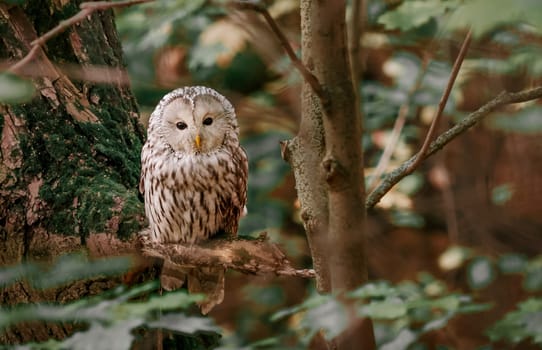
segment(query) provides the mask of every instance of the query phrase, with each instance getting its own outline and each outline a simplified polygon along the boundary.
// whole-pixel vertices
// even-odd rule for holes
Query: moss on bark
[[[41,203],[33,209],[39,219],[32,222],[33,228],[40,227],[48,232],[79,236],[83,239],[93,232],[110,232],[126,238],[144,224],[143,205],[139,200],[137,189],[140,167],[139,153],[144,139],[144,133],[137,119],[137,106],[128,88],[117,84],[97,84],[81,81],[70,81],[63,75],[60,79],[36,78],[34,82],[40,94],[31,101],[22,105],[5,106],[6,114],[17,118],[21,125],[16,134],[16,143],[9,145],[11,158],[18,159],[20,164],[10,170],[12,178],[17,180],[10,183],[12,191],[27,192],[30,182],[39,181],[38,198],[32,199]],[[36,63],[36,68],[50,63],[57,64],[75,63],[82,66],[97,65],[123,69],[122,52],[115,30],[112,10],[102,13],[97,13],[48,42],[46,49],[47,57]],[[46,5],[28,1],[24,8],[4,6],[4,11],[10,15],[0,18],[0,27],[3,33],[0,46],[6,49],[0,53],[3,59],[19,60],[28,50],[28,41],[19,34],[21,26],[38,36],[51,29],[61,21],[77,13],[79,2],[73,1],[62,6],[59,2],[47,1]],[[17,197],[25,203],[20,213],[22,223],[27,213],[31,196],[27,193]],[[9,203],[8,194],[2,193],[4,203]],[[79,113],[93,118],[78,118]],[[4,126],[4,115],[0,125]],[[5,210],[0,217],[6,217]],[[34,28],[27,28],[29,23]]]

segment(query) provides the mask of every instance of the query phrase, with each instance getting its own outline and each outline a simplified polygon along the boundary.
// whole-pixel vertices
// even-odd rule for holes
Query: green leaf
[[[361,316],[366,316],[370,317],[374,319],[396,319],[400,317],[405,316],[407,312],[407,306],[401,299],[395,298],[393,299],[388,299],[384,301],[373,301],[368,304],[361,307],[359,311]]]
[[[369,283],[362,286],[348,293],[348,296],[352,298],[364,299],[371,298],[381,298],[390,296],[397,295],[397,291],[395,287],[391,286],[388,282],[377,282],[375,283]]]
[[[5,287],[10,285],[14,283],[19,280],[25,279],[38,273],[38,268],[33,264],[28,263],[26,264],[16,264],[18,265],[2,268],[0,270],[0,287]]]
[[[35,93],[35,88],[31,81],[23,79],[13,74],[9,73],[0,73],[0,103],[9,104],[17,104],[26,102],[32,99]]]
[[[451,313],[448,313],[443,317],[433,320],[424,325],[422,329],[422,332],[427,332],[440,329],[444,327],[445,327],[449,320],[453,317],[454,313],[450,312]]]
[[[81,350],[94,349],[116,349],[121,350],[126,349],[130,349],[134,337],[131,333],[133,329],[143,324],[143,320],[139,319],[130,319],[125,321],[113,324],[112,326],[106,327],[101,324],[96,322],[92,323],[90,328],[86,331],[76,333],[72,336],[61,343],[63,349]]]
[[[518,343],[522,341],[530,339],[537,344],[542,344],[542,339],[540,331],[542,328],[542,299],[538,298],[531,298],[519,304],[517,310],[507,313],[504,318],[495,323],[488,331],[487,333],[492,341],[506,340],[512,343]]]
[[[399,333],[393,340],[384,344],[379,347],[380,350],[393,350],[406,349],[414,342],[419,338],[419,333],[406,328],[403,328]]]
[[[142,317],[152,311],[156,310],[160,310],[164,311],[168,310],[183,309],[188,307],[196,302],[204,299],[204,296],[199,294],[189,294],[185,291],[180,291],[170,292],[160,296],[156,296],[147,301],[139,302],[126,303],[118,305],[113,309],[117,319],[121,319]]]
[[[528,291],[537,291],[542,290],[542,257],[539,257],[529,262],[526,269],[526,273],[525,278],[523,284],[524,289]]]
[[[489,120],[489,125],[493,128],[502,131],[536,135],[542,131],[542,118],[540,117],[542,114],[542,107],[534,105],[523,109],[513,115],[507,114],[497,114]]]
[[[487,33],[503,26],[521,23],[528,23],[542,29],[542,9],[539,0],[517,0],[513,1],[507,0],[471,0],[465,2],[455,10],[449,19],[447,28],[453,30],[471,28],[473,32],[474,37],[479,37]]]
[[[311,308],[315,308],[327,302],[332,297],[329,295],[325,295],[315,294],[307,299],[301,304],[288,308],[280,310],[274,314],[270,318],[273,322],[300,312]]]
[[[214,324],[212,319],[204,317],[187,316],[181,313],[169,313],[171,314],[162,315],[158,320],[146,323],[147,327],[154,328],[166,329],[179,332],[185,334],[193,334],[201,332],[220,332],[220,328]]]
[[[395,9],[385,13],[378,19],[378,23],[383,24],[388,29],[398,29],[404,31],[419,27],[426,23],[431,19],[442,15],[449,9],[454,8],[458,6],[458,1],[454,0],[411,0],[409,1],[405,1]]]
[[[495,270],[492,263],[488,258],[484,257],[477,257],[471,261],[467,268],[467,279],[469,286],[473,289],[481,289],[486,287],[495,279],[496,275]]]
[[[441,298],[433,299],[421,299],[411,302],[407,304],[409,308],[422,307],[427,307],[433,309],[438,309],[452,312],[458,309],[461,302],[462,296],[460,295],[455,294],[449,295]]]
[[[492,191],[492,202],[497,205],[503,205],[511,199],[514,192],[514,186],[511,184],[506,183],[498,186],[494,187]]]
[[[55,265],[46,272],[33,275],[30,281],[34,287],[44,289],[64,285],[73,281],[80,280],[92,277],[103,276],[112,276],[119,275],[126,272],[131,266],[133,261],[128,257],[114,257],[94,260],[90,260],[85,256],[81,254],[71,254],[62,256],[56,260]]]
[[[391,212],[391,220],[394,225],[401,227],[421,228],[425,226],[425,220],[423,216],[413,211],[407,210],[400,210],[398,209]]]
[[[498,266],[501,272],[506,274],[513,273],[519,273],[524,271],[527,265],[527,257],[522,254],[507,254],[500,256],[498,262]]]
[[[309,309],[303,318],[302,325],[309,329],[311,333],[315,333],[321,330],[324,330],[324,337],[329,340],[339,335],[345,329],[348,324],[348,317],[346,307],[335,298],[329,298],[326,302],[316,307]]]

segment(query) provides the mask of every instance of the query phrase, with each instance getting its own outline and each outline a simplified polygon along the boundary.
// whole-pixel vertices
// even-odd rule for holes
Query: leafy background
[[[535,142],[542,127],[539,104],[498,111],[485,124],[464,153],[460,147],[403,180],[370,215],[370,274],[373,282],[350,292],[347,298],[359,315],[373,318],[378,346],[382,349],[472,348],[495,349],[506,347],[525,348],[542,344],[542,258],[539,254],[540,228],[538,188],[526,188],[517,177],[505,176],[516,163],[505,163],[502,168],[484,168],[476,162],[460,167],[457,158],[472,162],[470,151],[485,160],[484,140],[541,145]],[[293,137],[300,114],[299,97],[301,80],[271,34],[254,13],[234,12],[223,2],[162,0],[117,11],[116,16],[132,87],[139,103],[143,124],[161,96],[177,86],[202,84],[214,87],[227,95],[236,108],[250,162],[248,216],[241,222],[240,235],[254,235],[265,230],[298,266],[310,267],[310,257],[299,217],[292,173],[280,156],[279,141]],[[445,111],[450,125],[504,89],[518,90],[539,82],[542,74],[541,45],[542,8],[536,0],[403,0],[367,0],[367,16],[361,57],[363,75],[360,86],[365,129],[363,140],[367,181],[371,179],[402,105],[410,108],[387,171],[410,157],[419,146],[446,83],[452,63],[467,27],[471,27],[476,38]],[[229,273],[225,302],[205,318],[198,315],[193,304],[201,297],[181,292],[161,293],[155,282],[131,288],[120,286],[109,293],[63,305],[25,305],[0,309],[0,328],[31,320],[78,323],[81,331],[66,340],[27,345],[36,348],[130,347],[134,342],[157,329],[171,334],[170,341],[191,348],[305,348],[318,330],[329,339],[343,331],[346,323],[345,301],[333,295],[317,295],[311,282],[275,277],[260,278]],[[50,288],[83,278],[100,279],[117,278],[129,268],[130,262],[122,259],[90,262],[82,255],[60,257],[56,264],[47,268],[33,263],[1,269],[0,283],[3,287],[23,278],[35,288]],[[300,48],[298,0],[269,0],[266,4],[296,50]],[[4,72],[0,76],[0,102],[17,104],[33,96],[32,83]],[[489,177],[487,198],[476,190],[472,178]],[[516,220],[529,221],[534,232],[515,226]],[[484,217],[477,198],[482,198],[491,210]],[[456,194],[454,210],[445,196],[451,191]],[[524,162],[529,163],[533,153],[525,152]],[[537,169],[526,167],[527,176]],[[476,221],[468,221],[473,211]]]

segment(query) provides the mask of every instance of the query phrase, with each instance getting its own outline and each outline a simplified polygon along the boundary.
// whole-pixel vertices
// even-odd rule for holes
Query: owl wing
[[[233,184],[233,192],[225,206],[225,217],[223,230],[228,233],[236,236],[240,219],[246,211],[247,193],[248,169],[248,159],[245,151],[242,147],[238,146],[232,153],[232,160],[235,171],[235,179]]]
[[[144,195],[144,181],[146,174],[146,168],[144,167],[142,167],[141,172],[139,184],[139,192]]]
[[[141,154],[141,171],[139,185],[139,191],[143,196],[145,193],[145,179],[147,174],[148,162],[148,143],[145,143],[142,149]]]

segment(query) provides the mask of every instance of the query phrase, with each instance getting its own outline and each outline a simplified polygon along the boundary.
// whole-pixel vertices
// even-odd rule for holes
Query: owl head
[[[202,154],[211,153],[221,148],[227,138],[238,140],[238,128],[234,109],[228,100],[213,89],[199,86],[186,87],[175,90],[165,95],[151,116],[149,122],[149,135],[156,133],[173,151],[184,154]]]

